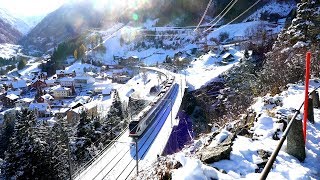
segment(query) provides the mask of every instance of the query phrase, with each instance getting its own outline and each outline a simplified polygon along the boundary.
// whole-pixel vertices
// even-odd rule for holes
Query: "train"
[[[149,105],[145,108],[135,117],[130,121],[129,126],[129,136],[132,137],[136,138],[140,138],[151,124],[153,124],[156,116],[157,116],[158,112],[162,110],[163,106],[166,102],[167,98],[171,95],[174,89],[178,86],[177,83],[174,83],[174,77],[172,77],[164,84],[161,90],[158,94]]]

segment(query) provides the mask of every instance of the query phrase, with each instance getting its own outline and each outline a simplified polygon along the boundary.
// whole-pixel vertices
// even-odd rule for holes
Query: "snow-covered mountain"
[[[22,33],[15,28],[7,22],[1,18],[0,19],[0,44],[3,43],[9,43],[13,44],[17,42],[22,37]]]
[[[24,21],[20,19],[15,17],[9,13],[9,12],[4,9],[1,9],[0,7],[0,19],[4,21],[4,22],[9,24],[20,32],[24,35],[27,34],[30,29],[30,26],[24,22]]]
[[[86,30],[99,27],[99,24],[102,16],[100,12],[94,10],[93,4],[89,2],[74,2],[65,4],[55,11],[49,14],[29,32],[27,36],[22,41],[23,44],[29,47],[39,49],[43,51],[47,50],[51,48],[55,45],[59,43],[68,39],[73,38],[79,35]]]

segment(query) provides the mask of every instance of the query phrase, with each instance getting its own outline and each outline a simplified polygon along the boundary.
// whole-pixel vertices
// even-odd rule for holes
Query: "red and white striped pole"
[[[308,90],[309,86],[310,72],[311,53],[312,52],[307,52],[306,57],[306,65],[305,82],[305,93],[304,110],[303,126],[303,130],[304,140],[306,143],[306,130],[307,126],[308,110]]]

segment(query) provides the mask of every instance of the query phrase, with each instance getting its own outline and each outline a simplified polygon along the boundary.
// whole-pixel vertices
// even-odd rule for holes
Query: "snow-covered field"
[[[294,9],[296,6],[295,2],[292,0],[293,1],[284,2],[280,2],[275,0],[271,0],[270,2],[261,8],[244,20],[244,22],[251,20],[259,20],[261,16],[262,13],[270,13],[278,14],[283,17],[288,15],[292,9]]]
[[[7,59],[8,59],[12,57],[16,56],[16,54],[20,51],[21,47],[20,45],[6,44],[0,44],[0,57]]]
[[[238,135],[234,142],[229,160],[222,160],[208,165],[204,164],[192,154],[195,150],[203,148],[205,144],[213,146],[218,144],[230,134],[228,131],[229,126],[221,131],[212,142],[208,142],[208,137],[203,137],[179,153],[175,154],[171,157],[181,163],[183,167],[173,170],[173,179],[253,179],[259,179],[262,174],[254,172],[258,168],[257,164],[263,162],[262,158],[258,155],[258,150],[263,150],[272,153],[275,149],[279,141],[273,139],[272,137],[279,127],[282,130],[283,124],[278,122],[281,116],[294,115],[294,109],[298,109],[303,101],[304,97],[304,84],[289,84],[287,90],[273,97],[269,95],[265,97],[258,98],[256,102],[250,109],[257,113],[256,120],[249,131],[253,134],[252,138]],[[302,163],[300,161],[286,152],[287,141],[286,140],[268,176],[271,179],[318,179],[320,176],[320,144],[319,140],[320,136],[320,109],[314,109],[315,120],[315,124],[308,122],[307,127],[306,158]],[[320,86],[320,82],[312,80],[310,89]],[[303,110],[301,110],[297,120],[302,119]],[[282,134],[281,131],[278,133],[280,138]],[[222,169],[225,173],[221,173]],[[215,168],[221,169],[219,171]]]
[[[229,39],[232,39],[237,40],[237,38],[240,39],[246,39],[251,34],[247,34],[249,33],[251,29],[255,29],[259,27],[264,27],[268,32],[272,32],[272,34],[274,34],[278,33],[283,29],[284,25],[282,25],[274,26],[267,22],[263,21],[253,21],[249,22],[246,22],[234,24],[230,24],[225,26],[222,26],[214,30],[208,35],[208,39],[215,38],[215,39],[219,39],[219,35],[222,33],[226,33],[229,35]]]
[[[180,73],[186,75],[187,83],[187,84],[190,89],[191,90],[198,89],[202,86],[205,85],[210,82],[221,74],[229,69],[239,62],[240,59],[243,58],[243,53],[239,51],[232,47],[231,48],[230,46],[228,54],[229,53],[234,56],[235,60],[226,65],[222,65],[220,64],[222,59],[223,53],[222,55],[216,54],[215,53],[210,51],[210,52],[192,61],[190,67]]]

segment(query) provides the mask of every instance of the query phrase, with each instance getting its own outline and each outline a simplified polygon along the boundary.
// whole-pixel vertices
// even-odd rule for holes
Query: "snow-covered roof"
[[[55,79],[51,79],[50,80],[46,80],[44,81],[48,84],[53,84],[57,81]]]
[[[46,103],[32,103],[29,105],[29,109],[32,110],[38,109],[36,110],[40,111],[46,111],[50,106]]]
[[[41,82],[45,83],[45,80],[39,79],[35,79],[31,81],[33,82],[31,83]]]
[[[65,70],[56,70],[56,74],[65,74]]]
[[[69,108],[55,108],[50,110],[54,113],[53,114],[61,113],[65,113],[71,109]]]
[[[9,98],[11,100],[15,100],[20,98],[16,95],[14,94],[10,94],[5,97]]]
[[[12,82],[12,84],[13,88],[22,88],[27,87],[27,85],[26,80],[20,80]]]
[[[91,109],[97,106],[97,102],[95,101],[91,101],[93,102],[90,102],[86,104],[82,105],[87,109]]]
[[[21,90],[17,90],[15,91],[9,90],[8,92],[7,90],[7,95],[13,94],[17,96],[20,96],[21,94]]]
[[[70,89],[71,88],[63,87],[60,85],[52,87],[52,91],[69,91]]]
[[[69,82],[73,82],[74,80],[74,78],[68,77],[62,77],[64,78],[60,78],[59,81],[61,82],[62,81]]]
[[[95,76],[97,74],[93,72],[87,72],[86,74],[90,76]]]
[[[84,107],[83,106],[79,106],[81,107],[78,107],[74,109],[70,110],[72,111],[79,114],[84,111]]]
[[[222,57],[224,59],[230,57],[228,56],[233,56],[233,55],[229,53],[225,53]]]
[[[86,103],[83,101],[75,101],[77,102],[73,101],[75,102],[70,103],[68,107],[72,108],[79,104],[82,105]]]
[[[77,76],[73,78],[76,80],[87,80],[91,78],[92,77],[84,76]]]
[[[110,94],[112,90],[112,87],[106,87],[102,90],[102,94]]]
[[[30,103],[35,99],[32,98],[24,98],[17,100],[20,101]]]
[[[40,97],[44,98],[42,99],[49,100],[53,100],[54,99],[50,94],[46,94]]]

